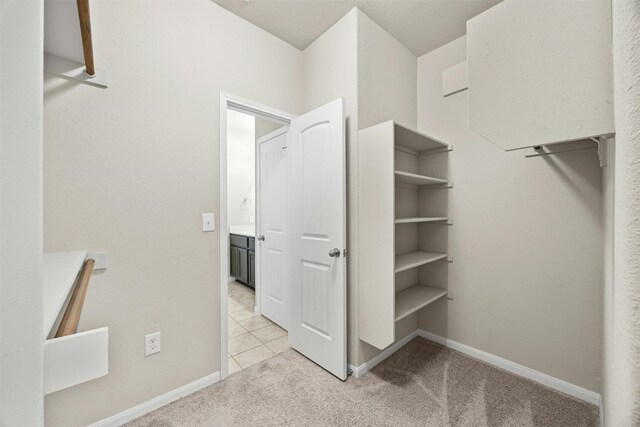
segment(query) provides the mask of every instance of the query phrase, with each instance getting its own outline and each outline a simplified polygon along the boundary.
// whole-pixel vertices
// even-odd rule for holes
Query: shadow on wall
[[[61,78],[52,76],[45,73],[44,76],[44,98],[48,101],[54,100],[64,93],[68,93],[73,90],[78,90],[83,84],[76,81],[61,79]],[[92,90],[98,90],[102,88],[91,87]]]
[[[572,193],[576,194],[587,212],[595,219],[602,221],[602,207],[600,203],[593,203],[593,197],[588,196],[590,193],[583,188],[596,189],[600,192],[602,191],[602,176],[590,173],[594,165],[599,167],[599,160],[597,152],[597,146],[594,147],[578,151],[565,152],[547,156],[541,156],[544,161],[556,174],[560,178],[562,183],[571,189]],[[534,161],[539,160],[539,158],[535,157],[527,160]]]

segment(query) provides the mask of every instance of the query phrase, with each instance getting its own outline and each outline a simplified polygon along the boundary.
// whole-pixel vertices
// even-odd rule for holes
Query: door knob
[[[258,241],[263,241],[265,240],[265,236],[263,235],[259,235],[257,238]]]
[[[335,248],[329,251],[329,256],[332,257],[339,257],[341,253],[341,251],[337,248]]]

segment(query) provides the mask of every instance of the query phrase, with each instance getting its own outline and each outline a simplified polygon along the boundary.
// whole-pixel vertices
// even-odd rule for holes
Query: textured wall
[[[419,58],[418,63],[418,128],[453,144],[449,170],[454,187],[449,191],[449,211],[454,223],[449,233],[449,250],[455,261],[449,265],[449,288],[454,294],[454,300],[443,299],[422,310],[420,322],[422,328],[596,392],[600,391],[603,257],[602,190],[601,170],[595,150],[576,151],[554,156],[525,158],[522,151],[506,152],[471,131],[468,126],[468,93],[463,92],[444,98],[441,91],[441,72],[466,58],[466,41],[463,37]]]
[[[467,22],[469,85],[469,107],[470,127],[499,146],[507,150],[578,139],[612,132],[614,127],[611,61],[611,0],[590,0],[534,1],[506,0]]]
[[[301,109],[301,52],[207,0],[170,1],[91,1],[96,64],[109,72],[109,89],[101,89],[45,76],[45,122],[44,175],[45,189],[45,250],[91,249],[108,251],[109,269],[93,276],[80,326],[81,330],[104,326],[110,327],[110,375],[47,396],[45,403],[46,423],[50,426],[79,426],[107,417],[219,370],[218,233],[201,232],[201,212],[214,212],[219,219],[218,189],[219,175],[219,90],[227,92],[297,114]],[[144,358],[144,334],[162,331],[162,353]]]
[[[304,77],[304,110],[308,111],[327,103],[341,96],[345,98],[347,167],[347,246],[349,253],[347,260],[348,301],[347,305],[348,317],[348,359],[351,364],[357,359],[357,269],[357,210],[357,150],[358,109],[357,88],[357,8],[352,10],[303,51]]]
[[[417,95],[416,84],[417,60],[416,56],[366,15],[358,9],[358,128],[363,129],[388,120],[394,120],[411,127],[415,128],[417,115]]]
[[[0,426],[37,426],[43,423],[43,359],[42,220],[42,26],[43,1],[39,0],[17,1],[0,1],[0,124],[0,346]]]
[[[640,1],[614,0],[612,4],[616,143],[614,250],[614,280],[613,289],[609,290],[605,308],[605,337],[604,394],[605,424],[609,426],[623,426],[640,425],[640,312],[638,308],[640,304],[640,223],[638,217],[640,210],[640,10]]]

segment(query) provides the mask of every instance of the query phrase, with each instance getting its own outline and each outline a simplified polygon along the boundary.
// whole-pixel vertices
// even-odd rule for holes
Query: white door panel
[[[287,233],[288,216],[287,177],[288,173],[287,144],[287,137],[286,128],[270,134],[258,140],[259,150],[259,180],[258,184],[259,200],[257,244],[260,253],[259,286],[261,302],[261,313],[284,329],[288,329],[291,311],[289,282],[290,276],[287,272],[290,268],[287,261],[289,240]],[[264,236],[264,240],[260,241],[260,236]]]
[[[291,298],[292,315],[289,334],[292,347],[341,379],[346,379],[346,260],[343,255],[346,239],[345,146],[343,102],[341,98],[292,120],[289,135],[288,152],[291,168],[291,257],[292,261]]]

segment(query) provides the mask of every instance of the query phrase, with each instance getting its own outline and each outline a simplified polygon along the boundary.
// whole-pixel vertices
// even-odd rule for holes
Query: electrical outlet
[[[145,357],[160,352],[161,348],[161,335],[160,331],[155,333],[149,334],[145,336]]]

